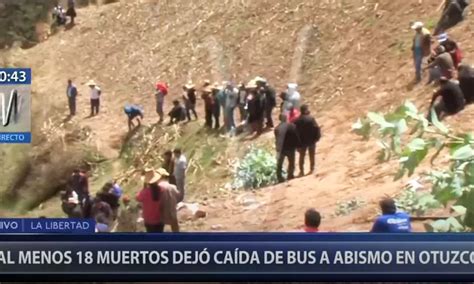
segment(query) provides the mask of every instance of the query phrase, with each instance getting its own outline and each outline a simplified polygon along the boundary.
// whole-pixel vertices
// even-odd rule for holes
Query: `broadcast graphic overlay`
[[[20,144],[31,143],[31,69],[25,68],[20,69],[12,68],[0,68],[0,108],[1,114],[0,137],[0,144]]]

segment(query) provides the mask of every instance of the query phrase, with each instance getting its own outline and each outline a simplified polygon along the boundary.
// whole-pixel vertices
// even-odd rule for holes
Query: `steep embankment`
[[[392,182],[392,168],[390,164],[380,166],[376,164],[374,144],[359,141],[350,131],[350,124],[369,110],[383,110],[397,105],[408,97],[425,108],[432,88],[412,85],[413,72],[410,51],[412,33],[408,28],[410,21],[419,19],[431,24],[438,18],[437,1],[257,1],[201,1],[197,3],[179,1],[145,1],[107,5],[97,9],[79,9],[78,26],[58,34],[34,48],[17,52],[16,63],[34,68],[35,106],[52,106],[66,116],[64,90],[67,78],[73,78],[82,94],[79,100],[79,115],[65,124],[90,129],[89,143],[110,159],[117,156],[126,130],[121,108],[126,102],[144,104],[146,115],[145,124],[156,122],[151,94],[155,80],[165,80],[171,83],[171,96],[178,96],[181,85],[190,79],[199,84],[203,79],[245,81],[258,74],[265,76],[279,90],[289,81],[297,81],[306,102],[310,104],[323,129],[323,138],[318,148],[318,174],[259,191],[252,206],[246,208],[235,199],[239,193],[207,199],[208,218],[203,222],[191,222],[186,228],[197,230],[232,230],[257,231],[294,230],[301,224],[303,210],[308,207],[318,208],[324,216],[324,228],[330,230],[366,230],[369,222],[376,213],[375,203],[382,195],[398,193],[402,184]],[[88,89],[83,84],[89,79],[97,80],[104,92],[102,114],[98,117],[88,118]],[[471,18],[453,31],[453,37],[458,40],[469,58],[474,51],[470,39],[473,34]],[[363,200],[368,204],[347,217],[332,217],[338,201],[347,201],[356,198]],[[474,110],[469,108],[460,115],[447,121],[450,124],[469,129]],[[244,147],[244,142],[234,141],[232,147]],[[270,134],[261,139],[271,139]]]

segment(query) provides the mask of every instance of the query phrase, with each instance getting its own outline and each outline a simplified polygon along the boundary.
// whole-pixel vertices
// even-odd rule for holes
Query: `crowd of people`
[[[440,120],[447,116],[456,114],[463,110],[466,104],[474,103],[474,68],[470,65],[463,62],[463,54],[458,43],[454,40],[445,32],[439,33],[432,36],[429,30],[425,28],[423,22],[414,22],[411,27],[415,32],[412,49],[415,64],[416,82],[422,81],[422,74],[424,70],[429,70],[429,75],[428,84],[436,83],[440,86],[435,92],[432,97],[427,118],[431,121],[433,112]],[[426,57],[426,65],[423,69],[423,62]],[[458,2],[454,1],[448,2],[452,5]],[[444,19],[448,16],[442,15]]]
[[[277,158],[277,167],[276,171],[279,182],[294,179],[296,154],[299,153],[299,176],[305,176],[305,158],[309,155],[310,174],[315,172],[316,145],[321,138],[321,129],[306,104],[302,104],[297,84],[289,83],[284,91],[279,94],[279,124],[275,127],[273,119],[274,111],[277,106],[277,92],[265,78],[259,76],[246,83],[233,84],[229,81],[212,83],[206,79],[199,88],[191,81],[183,85],[181,99],[174,99],[168,115],[170,125],[198,120],[197,103],[201,98],[204,106],[204,127],[221,131],[221,124],[226,134],[231,137],[244,133],[257,137],[267,130],[274,129]],[[157,170],[150,168],[145,169],[142,176],[143,186],[136,196],[139,207],[131,206],[131,199],[123,193],[119,185],[112,181],[105,184],[95,197],[91,198],[86,170],[75,170],[72,174],[68,188],[62,195],[62,209],[70,218],[92,218],[96,220],[98,232],[122,231],[134,233],[137,229],[136,218],[141,210],[145,231],[154,233],[163,232],[166,225],[169,225],[172,232],[180,232],[177,216],[177,205],[184,200],[185,194],[187,159],[180,149],[163,153],[163,165]],[[466,0],[446,0],[444,6],[442,16],[433,34],[420,22],[415,22],[410,26],[415,32],[412,49],[415,66],[415,79],[417,83],[422,81],[423,71],[429,70],[428,84],[439,83],[439,88],[432,97],[428,119],[432,120],[432,110],[441,119],[447,115],[453,115],[464,109],[465,104],[474,102],[474,67],[462,62],[463,56],[460,46],[445,31],[464,19],[465,9],[470,3]],[[377,233],[411,232],[410,215],[398,211],[394,199],[386,198],[380,202],[381,216],[377,218],[371,231]],[[169,95],[169,85],[165,82],[158,82],[155,87],[154,97],[156,113],[160,124],[165,122],[165,104]],[[136,104],[127,104],[123,109],[128,121],[128,130],[139,127],[144,116],[144,108]],[[57,25],[65,25],[69,16],[72,25],[76,16],[74,0],[69,0],[67,12],[58,4],[54,7],[53,16]],[[101,88],[91,79],[86,85],[90,88],[90,117],[99,115],[102,93]],[[304,232],[316,232],[320,231],[321,215],[314,209],[308,209],[304,216]],[[77,88],[70,79],[66,87],[70,116],[76,115]],[[284,177],[283,164],[288,159],[288,168]]]

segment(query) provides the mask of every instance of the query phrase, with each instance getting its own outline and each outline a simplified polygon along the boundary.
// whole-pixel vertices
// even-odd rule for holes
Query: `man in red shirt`
[[[310,233],[314,233],[319,232],[319,228],[321,221],[321,216],[319,212],[312,208],[308,209],[305,213],[305,226],[304,231]]]

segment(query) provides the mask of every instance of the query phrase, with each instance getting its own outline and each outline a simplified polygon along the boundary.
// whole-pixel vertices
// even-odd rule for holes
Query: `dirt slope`
[[[78,25],[70,30],[62,32],[33,48],[16,53],[15,61],[34,69],[35,106],[65,106],[65,83],[68,78],[74,78],[82,95],[79,99],[79,115],[69,122],[92,129],[91,143],[109,158],[116,157],[126,128],[121,109],[125,103],[139,103],[145,107],[147,125],[155,122],[152,97],[153,83],[158,79],[171,82],[171,96],[179,94],[180,86],[190,79],[198,83],[207,78],[217,82],[226,79],[246,81],[257,74],[263,75],[279,90],[289,81],[298,81],[305,101],[310,104],[323,130],[323,138],[318,147],[318,174],[259,191],[256,198],[264,204],[255,209],[242,206],[235,199],[240,193],[229,199],[207,199],[209,217],[203,221],[186,224],[187,228],[197,230],[283,231],[297,229],[302,221],[302,214],[307,207],[317,207],[324,215],[324,229],[344,231],[366,230],[376,213],[375,202],[385,194],[392,195],[400,190],[402,184],[392,182],[393,167],[389,164],[378,166],[375,161],[376,144],[362,142],[350,132],[350,124],[369,110],[382,110],[394,107],[407,98],[426,108],[432,88],[412,85],[413,72],[410,51],[412,33],[408,28],[410,21],[419,20],[429,23],[436,22],[438,1],[374,1],[329,1],[253,1],[239,0],[190,2],[183,0],[171,1],[129,1],[100,7],[79,9]],[[104,91],[102,115],[88,119],[88,89],[83,84],[89,79],[95,79]],[[470,19],[452,31],[453,38],[459,41],[468,59],[474,54],[472,20]],[[364,200],[368,205],[346,217],[332,217],[338,201],[346,201],[355,198]],[[470,122],[474,115],[472,106],[457,117],[448,120],[449,124],[472,130]],[[272,139],[270,134],[261,139]]]

